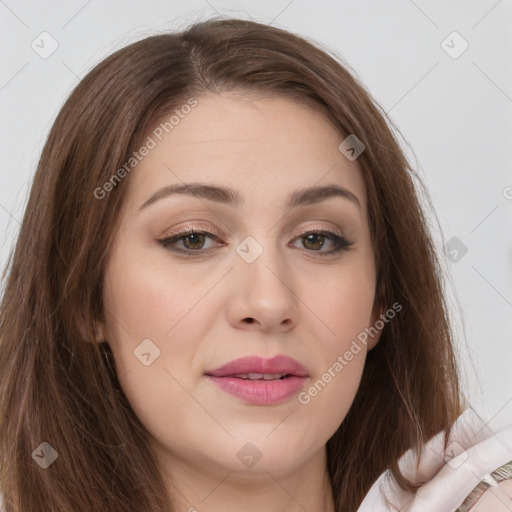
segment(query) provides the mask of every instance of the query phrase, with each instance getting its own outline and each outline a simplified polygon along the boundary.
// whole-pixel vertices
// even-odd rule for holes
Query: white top
[[[473,409],[467,409],[457,420],[450,435],[446,451],[443,451],[444,441],[444,432],[439,433],[427,443],[419,465],[416,470],[417,454],[413,449],[406,452],[398,462],[405,476],[416,482],[430,480],[414,494],[401,489],[393,478],[389,470],[380,475],[368,492],[357,512],[386,512],[398,510],[402,512],[455,512],[471,492],[486,476],[512,460],[512,421],[494,431],[480,419]],[[386,504],[386,497],[397,509]],[[503,510],[512,510],[507,504]]]

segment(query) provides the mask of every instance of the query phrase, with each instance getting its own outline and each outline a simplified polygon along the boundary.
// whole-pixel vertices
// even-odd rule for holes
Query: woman
[[[435,251],[415,189],[417,180],[379,108],[349,71],[318,47],[288,32],[245,20],[210,20],[178,33],[150,37],[121,49],[96,66],[77,86],[57,117],[43,151],[13,257],[1,308],[0,378],[2,383],[0,426],[1,482],[6,511],[133,511],[294,510],[326,511],[385,510],[387,497],[401,507],[421,506],[414,493],[436,483],[431,473],[408,474],[402,457],[434,446],[442,458],[467,406],[461,395],[451,333]],[[391,496],[380,486],[387,475],[398,485]],[[492,459],[493,471],[512,459]],[[456,496],[455,511],[472,489]],[[465,448],[471,437],[456,434]]]

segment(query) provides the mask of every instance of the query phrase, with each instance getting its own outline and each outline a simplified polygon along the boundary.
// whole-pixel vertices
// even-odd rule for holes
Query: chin
[[[316,454],[322,449],[325,443],[319,441],[304,439],[304,436],[293,438],[289,432],[279,432],[279,427],[272,432],[275,427],[270,428],[266,426],[259,432],[254,432],[254,428],[251,428],[251,435],[240,435],[226,443],[214,454],[214,462],[219,465],[224,466],[227,471],[233,471],[237,476],[247,479],[268,478],[268,472],[274,476],[283,475],[292,472],[306,460]],[[221,452],[221,458],[217,457]]]

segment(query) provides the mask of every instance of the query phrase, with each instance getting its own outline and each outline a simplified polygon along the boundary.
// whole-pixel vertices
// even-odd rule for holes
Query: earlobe
[[[104,331],[103,324],[99,322],[95,322],[94,325],[94,339],[90,341],[99,344],[105,341],[105,336]]]
[[[384,284],[383,280],[379,278],[376,284],[376,290],[370,321],[370,332],[367,341],[367,350],[370,351],[376,346],[380,339],[383,329],[385,329],[386,322],[382,318],[386,318],[385,313],[385,309],[383,304],[385,301],[384,297],[386,296]]]
[[[384,308],[376,303],[374,306],[371,317],[371,323],[369,329],[370,333],[367,339],[367,350],[369,351],[373,349],[377,344],[381,337],[382,331],[385,327],[385,322],[381,319],[384,315]]]

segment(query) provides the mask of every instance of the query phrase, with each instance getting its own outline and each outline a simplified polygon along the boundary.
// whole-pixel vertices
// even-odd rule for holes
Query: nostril
[[[247,318],[243,320],[246,321],[244,322],[251,324],[254,322],[254,319],[251,318]]]

